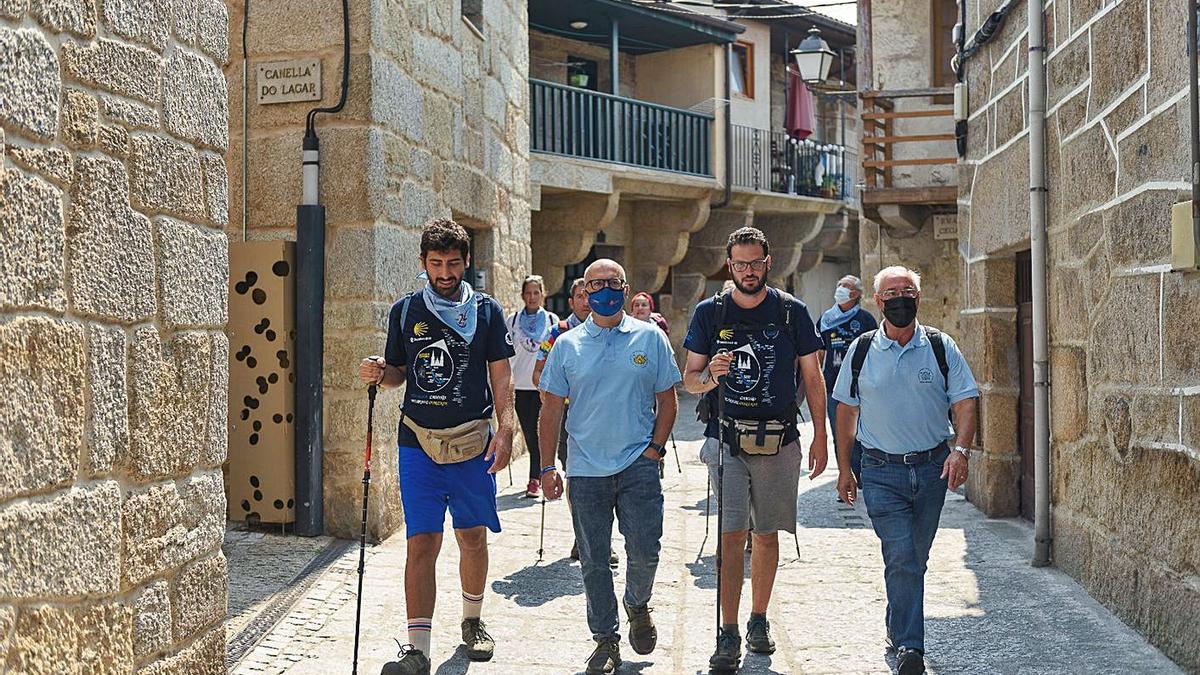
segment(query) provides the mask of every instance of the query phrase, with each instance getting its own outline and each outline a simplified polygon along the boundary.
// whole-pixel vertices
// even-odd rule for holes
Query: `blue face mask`
[[[622,310],[625,299],[625,292],[622,290],[615,290],[607,287],[599,291],[588,293],[588,303],[593,312],[606,317],[615,315]]]

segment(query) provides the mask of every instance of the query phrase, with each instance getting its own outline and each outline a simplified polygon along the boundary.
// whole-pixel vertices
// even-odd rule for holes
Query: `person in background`
[[[550,332],[559,322],[558,316],[543,307],[545,294],[543,277],[531,274],[523,282],[522,289],[523,309],[515,311],[508,317],[507,324],[515,355],[511,360],[515,393],[515,406],[518,419],[529,454],[529,469],[526,496],[534,499],[540,495],[539,451],[537,433],[537,422],[541,407],[541,397],[532,378],[542,342],[549,338]]]
[[[630,302],[631,313],[633,317],[643,321],[654,323],[669,336],[670,334],[669,324],[663,316],[655,311],[655,306],[652,298],[647,292],[639,292],[633,296]]]
[[[834,304],[822,314],[817,327],[823,344],[821,356],[828,400],[826,409],[832,435],[836,433],[836,414],[838,403],[833,397],[834,384],[850,344],[860,335],[877,328],[877,321],[861,304],[863,287],[861,279],[852,275],[847,275],[840,279],[834,293]],[[857,482],[861,483],[861,449],[856,445],[852,451],[851,468]],[[839,495],[838,501],[843,501]]]

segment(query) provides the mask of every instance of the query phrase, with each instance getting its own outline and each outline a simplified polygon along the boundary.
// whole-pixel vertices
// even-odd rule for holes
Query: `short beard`
[[[759,279],[757,287],[753,289],[743,285],[739,280],[733,279],[734,284],[738,291],[739,291],[746,295],[754,295],[762,291],[766,288],[768,277],[768,273],[765,269]]]
[[[435,282],[431,280],[430,285],[437,295],[438,295],[449,300],[455,300],[457,295],[458,296],[462,286],[462,281],[460,278],[457,283],[445,291]]]

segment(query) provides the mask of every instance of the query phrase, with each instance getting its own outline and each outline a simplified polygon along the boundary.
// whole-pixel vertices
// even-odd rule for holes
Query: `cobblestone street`
[[[932,673],[1174,673],[1180,670],[1056,569],[1033,569],[1027,563],[1033,530],[1022,521],[986,519],[962,497],[951,494],[930,559],[926,598],[928,662]],[[751,654],[743,659],[743,673],[892,673],[895,661],[885,655],[883,636],[884,595],[879,547],[862,503],[852,509],[834,500],[835,470],[813,481],[802,479],[799,509],[799,559],[791,536],[782,536],[779,574],[769,617],[779,648],[771,658]],[[586,626],[580,567],[568,558],[572,537],[566,504],[559,502],[545,506],[545,560],[537,562],[541,505],[501,475],[500,509],[504,532],[491,538],[491,568],[484,614],[498,647],[491,663],[469,663],[459,645],[460,607],[455,545],[448,539],[439,562],[438,611],[434,620],[434,661],[436,673],[579,673],[592,646]],[[704,468],[697,459],[699,430],[682,421],[677,435],[682,474],[669,454],[665,479],[666,511],[662,556],[652,603],[659,632],[658,650],[643,658],[623,644],[624,673],[705,673],[713,644],[715,509],[706,541]],[[323,674],[349,672],[352,659],[357,546],[263,535],[278,540],[276,553],[296,570],[318,550],[328,558],[302,582],[304,589],[274,625],[230,665],[233,673]],[[360,672],[374,673],[397,652],[393,637],[403,637],[405,614],[402,574],[405,551],[403,536],[369,549],[364,594]],[[266,587],[238,582],[239,574],[276,574],[286,568],[257,559],[270,570],[246,570],[227,542],[231,571],[231,619],[236,622],[244,593],[256,593],[262,606]],[[749,593],[748,580],[739,624],[745,624]],[[306,553],[284,554],[284,541]],[[683,400],[680,415],[690,417],[690,402]],[[520,457],[515,474],[519,479],[526,460]],[[233,549],[248,546],[244,533]],[[239,644],[231,630],[230,654]]]

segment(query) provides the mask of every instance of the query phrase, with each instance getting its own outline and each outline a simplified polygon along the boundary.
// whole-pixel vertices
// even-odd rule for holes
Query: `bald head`
[[[610,279],[614,278],[625,280],[626,277],[624,268],[614,260],[603,258],[595,261],[586,268],[584,276],[585,282],[595,279]]]

